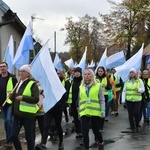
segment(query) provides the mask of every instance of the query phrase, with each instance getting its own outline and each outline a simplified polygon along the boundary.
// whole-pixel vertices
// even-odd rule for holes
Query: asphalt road
[[[119,113],[118,117],[110,114],[108,122],[105,122],[105,124],[103,136],[105,143],[105,150],[150,150],[150,125],[142,123],[141,121],[141,129],[139,133],[131,133],[129,127],[128,117],[127,110],[120,106]],[[64,118],[62,122],[64,130],[64,150],[83,150],[82,141],[81,139],[77,139],[76,140],[74,131],[72,134],[72,128],[73,126],[72,119],[71,117],[69,123],[66,124]],[[56,138],[52,140],[48,139],[47,145],[48,150],[57,150],[58,148],[58,143],[57,136]],[[94,140],[94,136],[92,132],[92,130],[90,130],[90,150],[98,150],[98,146],[95,142]],[[22,140],[23,150],[26,150],[26,143],[24,139]],[[40,142],[40,138],[41,138],[39,134],[37,134],[36,139],[36,144]],[[0,150],[5,150],[3,146],[1,146]],[[0,129],[2,126],[2,121],[0,121],[1,124]],[[14,148],[10,149],[8,150],[14,150],[12,149]]]

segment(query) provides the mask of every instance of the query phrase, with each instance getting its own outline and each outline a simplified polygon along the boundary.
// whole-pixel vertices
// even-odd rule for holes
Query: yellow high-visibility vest
[[[25,112],[33,114],[37,114],[35,113],[37,112],[39,108],[37,104],[34,104],[28,103],[24,101],[20,101],[19,109],[21,112]],[[31,86],[33,85],[34,81],[29,81],[29,82],[25,88],[23,92],[23,95],[27,96],[31,96]]]
[[[101,86],[103,91],[104,95],[108,95],[108,91],[104,88],[106,87],[103,87],[103,85],[107,85],[108,84],[107,81],[107,77],[105,77],[101,80],[103,81],[97,80],[99,84],[100,83]]]
[[[83,115],[92,116],[99,116],[100,118],[101,114],[101,109],[99,97],[100,84],[98,83],[94,85],[90,88],[89,94],[87,97],[86,90],[85,86],[81,85],[80,88],[80,93],[79,108],[79,113],[80,117],[85,116]]]
[[[115,79],[114,79],[114,75],[112,73],[110,77],[112,79],[115,81],[115,85],[119,84],[120,82],[120,76],[118,74]],[[116,92],[119,92],[121,89],[121,87],[116,87]]]
[[[138,79],[133,82],[135,83],[132,83],[128,80],[126,83],[126,100],[130,101],[134,101],[132,100],[137,101],[143,100],[142,99],[141,93],[137,92],[135,89],[140,87],[140,82]]]

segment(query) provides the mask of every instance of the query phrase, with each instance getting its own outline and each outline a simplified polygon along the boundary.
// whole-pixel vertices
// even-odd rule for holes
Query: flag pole
[[[16,89],[18,86],[21,80],[20,78],[19,80],[13,89],[10,93],[13,94]],[[4,106],[5,106],[6,103],[9,98],[7,94],[7,97],[3,104],[1,105]]]

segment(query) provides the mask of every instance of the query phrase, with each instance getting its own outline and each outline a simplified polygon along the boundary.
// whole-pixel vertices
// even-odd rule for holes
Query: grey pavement
[[[129,128],[129,124],[127,110],[120,106],[119,110],[119,114],[120,115],[116,116],[110,114],[108,122],[105,122],[105,124],[103,136],[105,143],[105,150],[150,150],[150,125],[142,123],[141,121],[141,128],[140,133],[131,133]],[[83,147],[81,146],[82,142],[83,141],[75,138],[75,133],[71,132],[73,124],[72,123],[72,117],[69,122],[70,123],[66,124],[64,119],[63,119],[64,137],[64,150],[83,150]],[[47,145],[48,150],[58,150],[57,146],[58,144],[57,140],[50,141],[49,138],[46,147]],[[98,149],[98,145],[96,144],[94,140],[94,136],[91,130],[90,131],[90,150],[96,150]],[[4,132],[2,119],[0,119],[0,125],[1,123],[0,130],[0,139],[4,139]],[[36,144],[41,142],[40,141],[40,137],[41,138],[39,134],[37,134],[36,139]],[[26,145],[25,140],[22,140],[23,150],[26,150]],[[0,150],[4,149],[5,148],[1,147]],[[1,136],[2,134],[3,132],[3,137]]]

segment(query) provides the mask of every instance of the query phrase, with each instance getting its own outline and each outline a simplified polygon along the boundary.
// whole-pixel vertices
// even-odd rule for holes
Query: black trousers
[[[38,122],[38,126],[41,134],[41,138],[42,138],[44,130],[44,115],[38,115],[40,116],[36,116],[35,121],[35,130],[36,128],[36,120]]]
[[[71,110],[74,121],[76,130],[76,133],[79,134],[81,133],[81,123],[79,119],[79,116],[77,108],[73,103],[71,106]]]
[[[44,118],[44,130],[42,139],[42,143],[45,144],[46,144],[49,133],[49,130],[51,126],[52,120],[54,118],[57,130],[58,131],[59,141],[61,144],[63,141],[63,132],[61,124],[62,118],[62,110],[50,111],[52,110],[48,111],[49,112],[45,113]]]
[[[82,116],[81,119],[81,125],[83,137],[83,140],[85,149],[89,149],[89,131],[90,125],[91,125],[93,132],[95,136],[98,139],[99,143],[102,143],[103,141],[102,135],[99,131],[99,129],[100,117],[94,116],[89,117],[87,116]]]
[[[27,141],[27,150],[33,150],[35,145],[35,118],[25,118],[16,116],[15,115],[13,119],[12,132],[12,139],[15,149],[16,150],[22,150],[21,144],[18,136],[20,131],[21,127],[24,126],[25,132],[25,137]]]
[[[141,101],[131,102],[133,101],[126,101],[127,107],[129,118],[130,125],[131,129],[134,129],[139,127],[140,117],[141,103]]]

